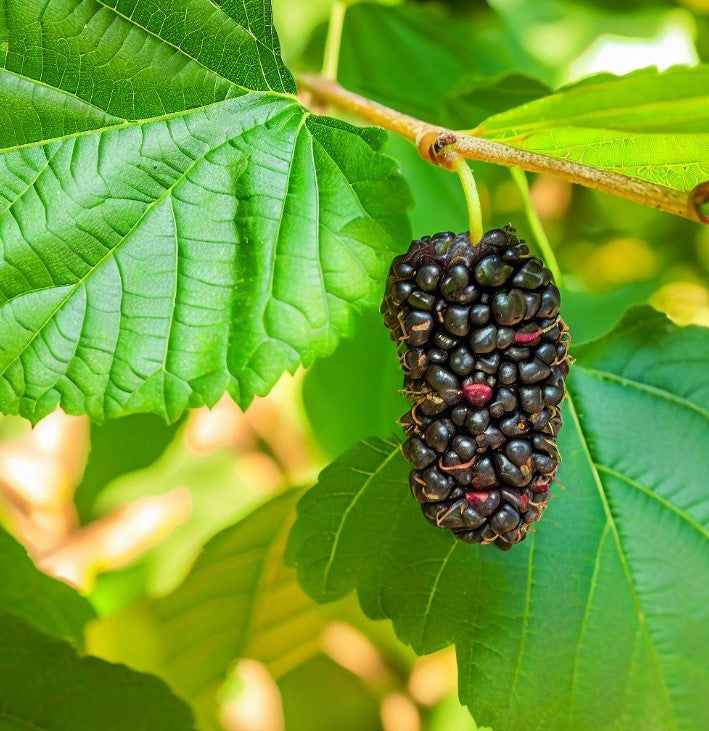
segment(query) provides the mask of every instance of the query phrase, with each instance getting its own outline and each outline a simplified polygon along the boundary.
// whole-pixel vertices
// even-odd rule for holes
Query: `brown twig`
[[[531,172],[544,172],[565,180],[633,201],[669,213],[704,223],[709,223],[709,215],[703,214],[699,207],[707,200],[709,183],[701,184],[693,191],[684,192],[610,171],[602,170],[578,163],[516,148],[490,140],[459,133],[412,117],[347,90],[333,81],[317,75],[302,75],[298,77],[299,85],[321,100],[350,112],[372,123],[397,133],[415,143],[423,156],[436,164],[445,164],[446,156],[439,160],[442,149],[453,151],[466,158],[519,168]]]

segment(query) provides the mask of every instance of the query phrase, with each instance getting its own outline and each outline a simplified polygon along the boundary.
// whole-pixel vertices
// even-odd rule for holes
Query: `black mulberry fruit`
[[[401,450],[411,464],[410,487],[426,518],[437,526],[450,529],[461,541],[496,545],[504,551],[524,539],[529,526],[541,517],[560,458],[555,439],[561,426],[560,408],[568,369],[568,329],[559,317],[560,295],[541,259],[533,256],[511,227],[489,231],[473,246],[467,234],[441,233],[412,242],[408,252],[396,258],[391,266],[382,311],[387,326],[398,347],[406,394],[413,407],[400,420],[408,439]]]

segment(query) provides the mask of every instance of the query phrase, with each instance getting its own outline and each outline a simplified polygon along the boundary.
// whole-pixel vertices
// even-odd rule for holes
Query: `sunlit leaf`
[[[188,406],[215,403],[226,388],[242,405],[269,390],[284,370],[291,370],[331,351],[347,318],[347,306],[369,300],[393,247],[392,232],[407,230],[401,211],[407,197],[391,161],[376,154],[383,135],[306,115],[294,101],[251,94],[201,110],[0,155],[0,175],[6,207],[1,215],[0,306],[0,401],[4,410],[36,420],[60,404],[71,413],[88,413],[95,419],[151,410],[172,421]]]
[[[633,310],[609,336],[576,350],[560,444],[564,460],[555,496],[536,532],[508,554],[455,542],[449,534],[430,528],[407,491],[407,467],[395,442],[373,440],[358,444],[323,473],[319,483],[301,500],[288,554],[306,591],[321,602],[339,598],[355,588],[368,616],[390,618],[400,638],[422,654],[455,643],[458,656],[460,695],[478,721],[501,731],[533,725],[546,729],[653,728],[704,728],[709,722],[705,697],[709,684],[705,658],[709,650],[709,598],[700,578],[709,572],[709,498],[704,486],[704,457],[709,449],[708,330],[676,327],[648,308]]]
[[[612,171],[684,191],[690,190],[709,176],[709,66],[685,67],[677,66],[663,73],[652,70],[645,70],[619,77],[607,74],[591,77],[549,96],[488,118],[470,132],[516,147]]]
[[[310,114],[283,92],[294,92],[293,81],[281,62],[269,5],[252,0],[216,4],[207,0],[101,2],[61,0],[48,4],[10,2],[3,18],[4,70],[0,70],[0,97],[9,113],[0,112],[0,364],[0,409],[36,420],[60,404],[70,413],[87,413],[96,420],[137,412],[154,412],[172,422],[188,407],[214,403],[226,390],[243,405],[271,388],[279,376],[332,351],[353,307],[370,301],[398,239],[406,239],[408,192],[392,161],[378,154],[386,136],[379,130],[364,130]]]

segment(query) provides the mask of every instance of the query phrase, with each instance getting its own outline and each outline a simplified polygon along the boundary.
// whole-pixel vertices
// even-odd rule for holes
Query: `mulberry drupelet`
[[[560,410],[568,371],[568,329],[559,317],[560,295],[541,259],[532,256],[511,227],[488,231],[477,245],[472,244],[467,233],[457,235],[447,232],[413,241],[407,253],[393,259],[381,312],[399,350],[406,394],[413,406],[400,421],[408,438],[401,450],[413,467],[409,480],[412,493],[430,523],[449,529],[462,541],[485,544],[492,543],[504,550],[524,539],[529,525],[538,520],[548,501],[550,485],[560,461],[556,440],[561,424]]]

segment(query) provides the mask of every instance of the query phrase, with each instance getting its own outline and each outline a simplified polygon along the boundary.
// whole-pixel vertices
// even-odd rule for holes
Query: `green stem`
[[[332,6],[329,21],[323,60],[322,72],[322,76],[327,79],[335,82],[337,78],[342,33],[347,6],[345,2],[339,1]]]
[[[482,238],[484,232],[483,227],[480,201],[477,187],[472,170],[464,158],[456,154],[454,159],[451,165],[451,169],[459,175],[465,196],[468,211],[470,239],[473,244],[478,243]]]
[[[532,203],[529,186],[526,174],[522,169],[512,167],[509,171],[522,196],[524,209],[529,225],[539,249],[546,264],[552,274],[557,285],[562,287],[562,275],[555,254],[547,236],[542,223]]]

